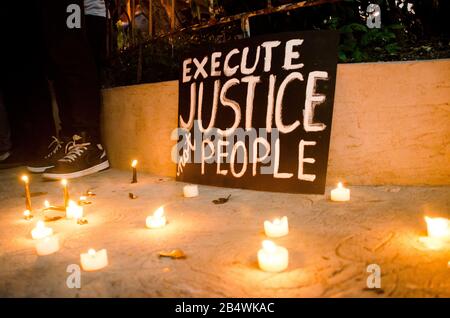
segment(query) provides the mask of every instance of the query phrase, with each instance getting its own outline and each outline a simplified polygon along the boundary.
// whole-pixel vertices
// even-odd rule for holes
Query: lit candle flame
[[[269,240],[264,240],[262,243],[262,245],[263,249],[269,252],[274,252],[276,249],[276,244],[273,242]]]
[[[28,183],[29,181],[29,177],[27,175],[23,175],[21,178],[21,179],[23,182]]]
[[[23,214],[25,217],[29,217],[31,213],[29,210],[25,210]]]
[[[160,218],[164,216],[164,207],[162,206],[156,210],[153,215],[154,215],[155,218]]]
[[[69,200],[68,204],[70,207],[74,207],[78,205],[72,200]]]
[[[45,228],[45,225],[43,221],[38,221],[36,225],[36,228],[42,229]]]
[[[94,256],[96,253],[95,249],[92,249],[92,248],[88,250],[88,254],[91,256]]]
[[[85,196],[80,196],[79,200],[80,198],[80,201],[86,201],[87,199],[87,197]]]
[[[48,200],[45,200],[44,203],[45,208],[49,208],[50,206],[50,204]]]
[[[63,186],[67,186],[68,182],[67,179],[63,179],[62,178],[61,183]]]
[[[342,182],[339,182],[337,186],[339,188],[343,188],[343,186]]]
[[[135,168],[137,166],[138,162],[136,159],[134,159],[131,164],[132,167]]]
[[[281,223],[281,219],[277,218],[275,220],[274,218],[273,224],[276,224],[277,225]]]

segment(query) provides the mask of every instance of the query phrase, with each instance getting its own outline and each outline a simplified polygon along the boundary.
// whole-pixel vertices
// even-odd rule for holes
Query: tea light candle
[[[262,243],[262,249],[259,250],[257,255],[258,257],[258,261],[260,269],[267,272],[280,272],[284,270],[288,267],[288,252],[286,248],[277,245],[269,240],[264,240]]]
[[[187,185],[183,187],[183,191],[184,197],[189,198],[198,196],[199,194],[198,186],[196,185]]]
[[[59,241],[57,236],[53,235],[52,236],[46,237],[37,241],[35,246],[37,254],[40,256],[43,256],[51,254],[57,252],[59,249]]]
[[[136,167],[138,162],[135,158],[135,160],[133,160],[131,164],[132,168],[132,179],[131,183],[137,183],[137,171]]]
[[[264,227],[265,233],[268,237],[274,237],[272,238],[281,237],[286,235],[289,233],[288,222],[288,218],[285,216],[280,219],[278,218],[275,219],[271,222],[266,220],[264,223]]]
[[[162,206],[156,210],[153,215],[147,217],[146,220],[146,226],[151,229],[155,229],[164,227],[166,224],[166,218],[164,214],[164,209]]]
[[[33,216],[29,210],[25,210],[23,213],[25,221],[26,220],[30,220],[34,217]]]
[[[70,199],[67,207],[66,210],[66,218],[69,219],[73,219],[77,220],[83,217],[83,207],[76,204],[74,201],[71,200]]]
[[[46,227],[43,221],[38,221],[35,228],[32,230],[31,234],[33,239],[41,239],[52,235],[53,233],[53,232],[52,228]]]
[[[97,252],[93,249],[89,249],[87,253],[82,253],[80,256],[80,260],[83,270],[88,271],[93,271],[101,269],[107,266],[108,264],[108,258],[106,249],[103,249]]]
[[[349,201],[350,199],[350,190],[344,187],[343,186],[341,182],[339,182],[336,189],[331,190],[331,200],[333,201],[340,202]]]
[[[31,202],[31,198],[29,184],[29,178],[27,175],[23,175],[21,178],[21,179],[24,183],[25,191],[25,198],[26,210],[32,211]]]
[[[425,245],[428,249],[435,250],[439,250],[443,248],[444,246],[444,241],[438,238],[430,237],[426,236],[424,237],[419,237],[419,242],[420,242]]]
[[[434,218],[426,216],[425,215],[425,220],[427,225],[427,229],[428,237],[440,239],[450,239],[450,220],[440,217]]]
[[[61,183],[63,187],[64,203],[64,207],[67,209],[69,202],[70,198],[69,196],[68,185],[68,181],[66,179],[62,179],[61,182]]]

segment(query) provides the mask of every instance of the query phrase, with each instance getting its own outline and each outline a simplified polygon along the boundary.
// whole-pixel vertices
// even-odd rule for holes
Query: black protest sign
[[[324,194],[326,178],[336,76],[338,33],[331,31],[308,31],[306,32],[284,33],[246,39],[190,53],[182,59],[179,83],[179,116],[178,143],[173,153],[177,161],[177,180],[192,183],[268,191]]]

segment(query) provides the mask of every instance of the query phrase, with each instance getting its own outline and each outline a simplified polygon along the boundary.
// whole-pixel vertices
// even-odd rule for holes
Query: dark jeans
[[[8,117],[3,99],[3,96],[1,90],[0,92],[0,155],[3,153],[7,152],[11,147],[10,130]]]
[[[99,50],[106,31],[106,19],[98,18],[104,22],[92,22],[93,19],[83,17],[83,0],[43,0],[43,23],[49,64],[57,98],[63,135],[70,136],[76,133],[84,132],[95,141],[99,141],[100,137],[100,127],[99,129],[101,100],[98,66],[100,55]],[[81,28],[68,28],[66,21],[70,14],[65,11],[70,4],[78,4],[81,9]],[[88,35],[92,33],[100,35]],[[92,31],[87,28],[92,28]]]
[[[8,27],[0,28],[0,36],[3,44],[0,56],[0,86],[3,91],[4,101],[8,114],[13,150],[19,152],[24,152],[28,156],[32,156],[48,145],[49,137],[55,134],[55,128],[52,114],[51,101],[46,74],[45,63],[45,51],[40,12],[40,0],[29,0],[26,4],[26,10],[20,10],[20,16],[17,15],[17,4],[10,1],[0,2],[0,18]],[[2,130],[6,128],[2,122]]]

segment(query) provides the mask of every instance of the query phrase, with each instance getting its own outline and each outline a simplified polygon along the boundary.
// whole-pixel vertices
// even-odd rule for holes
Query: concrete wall
[[[327,182],[332,185],[339,179],[351,184],[394,184],[415,185],[420,184],[439,185],[450,184],[450,59],[443,60],[408,62],[349,64],[338,65],[337,80]],[[174,142],[170,140],[170,133],[177,125],[178,97],[178,81],[114,88],[104,90],[103,129],[104,138],[112,166],[128,170],[132,158],[140,158],[140,169],[159,175],[175,176],[175,166],[170,157],[171,149]]]

